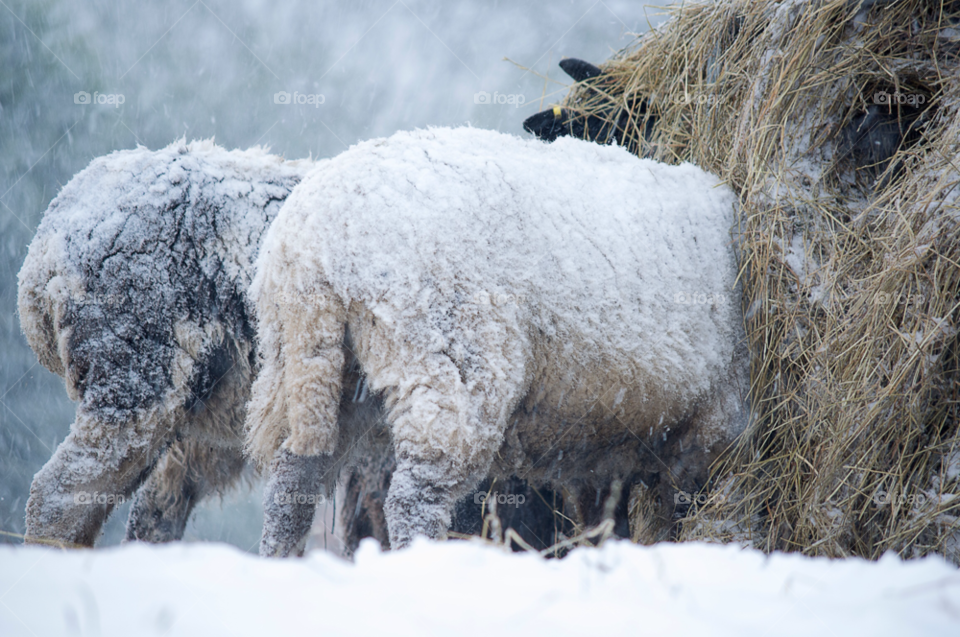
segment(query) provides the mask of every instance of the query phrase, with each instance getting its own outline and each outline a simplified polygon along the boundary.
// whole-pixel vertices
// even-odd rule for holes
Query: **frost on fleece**
[[[163,524],[183,525],[195,500],[234,481],[243,465],[241,424],[251,378],[250,361],[254,334],[247,294],[262,235],[284,200],[314,162],[287,162],[260,149],[228,152],[209,141],[187,143],[179,141],[158,152],[141,147],[96,159],[65,186],[46,211],[19,275],[19,310],[23,332],[43,365],[64,378],[69,396],[80,403],[69,435],[34,480],[27,508],[27,537],[46,537],[92,545],[110,508],[75,501],[80,492],[128,495],[148,476],[163,449],[172,446],[131,509],[131,524],[140,524],[147,535],[177,536],[178,529],[162,529]],[[161,508],[175,520],[150,520]],[[203,475],[183,475],[188,468]]]
[[[624,150],[566,138],[549,145],[480,129],[425,129],[363,143],[316,167],[290,196],[264,240],[251,293],[256,302],[263,366],[253,388],[249,414],[251,451],[277,473],[296,469],[292,454],[329,457],[338,445],[337,416],[345,332],[372,390],[383,395],[399,461],[386,503],[392,546],[406,545],[416,533],[441,538],[449,524],[451,504],[486,474],[591,483],[632,474],[643,465],[664,465],[675,488],[703,475],[708,460],[743,429],[746,421],[747,367],[731,231],[735,202],[731,191],[693,165],[668,166],[636,158]],[[267,514],[265,536],[284,544],[283,520]],[[286,553],[285,546],[261,547],[269,553]]]

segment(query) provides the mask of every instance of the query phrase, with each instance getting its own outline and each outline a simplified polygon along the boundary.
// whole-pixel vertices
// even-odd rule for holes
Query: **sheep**
[[[344,367],[357,368],[365,392],[382,402],[397,458],[385,506],[391,548],[404,548],[417,536],[445,538],[454,504],[486,476],[594,488],[642,471],[665,470],[660,497],[670,497],[667,485],[695,492],[712,460],[744,429],[748,418],[748,366],[731,229],[735,210],[735,195],[712,176],[691,165],[668,166],[633,156],[623,149],[564,137],[551,144],[470,128],[410,131],[359,144],[316,167],[293,192],[266,234],[250,292],[257,316],[259,370],[248,407],[247,450],[258,463],[270,466],[260,554],[279,557],[299,551],[314,512],[290,499],[290,494],[332,489],[338,472],[337,452],[354,445],[360,432],[345,430],[337,415]]]
[[[96,159],[64,187],[46,211],[19,275],[18,304],[23,333],[44,367],[64,378],[68,395],[79,404],[68,436],[34,478],[26,509],[26,541],[54,540],[92,547],[109,512],[139,487],[128,518],[127,539],[166,541],[181,537],[191,511],[199,500],[236,482],[246,463],[242,454],[244,411],[253,375],[254,326],[247,292],[262,236],[288,194],[313,165],[313,161],[285,161],[258,148],[229,152],[208,141],[187,143],[182,139],[157,152],[140,147]]]

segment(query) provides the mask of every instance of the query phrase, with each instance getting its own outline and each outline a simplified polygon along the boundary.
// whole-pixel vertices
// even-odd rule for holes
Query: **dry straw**
[[[676,7],[670,20],[603,64],[604,75],[573,86],[563,108],[607,122],[600,135],[616,130],[617,140],[638,154],[671,163],[690,161],[719,175],[740,194],[742,275],[748,339],[753,352],[752,377],[755,418],[743,441],[715,466],[705,503],[691,510],[681,524],[679,538],[745,542],[766,550],[800,551],[812,555],[877,557],[889,549],[910,557],[935,552],[960,562],[960,457],[957,328],[960,281],[960,236],[957,213],[960,125],[960,2],[841,0],[725,0]],[[891,161],[876,163],[891,138],[900,146]],[[857,140],[866,123],[885,123],[876,133]]]

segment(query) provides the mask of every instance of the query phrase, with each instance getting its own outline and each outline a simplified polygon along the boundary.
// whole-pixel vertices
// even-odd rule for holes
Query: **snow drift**
[[[639,546],[624,542],[608,542],[600,549],[576,549],[564,560],[545,560],[531,554],[510,554],[489,546],[464,542],[433,543],[417,540],[407,551],[380,553],[371,539],[362,544],[354,565],[319,551],[297,560],[261,560],[222,544],[130,545],[96,552],[0,547],[0,633],[7,637],[62,634],[133,635],[394,635],[617,635],[806,636],[819,634],[888,636],[957,634],[960,629],[960,573],[937,556],[904,562],[891,555],[873,563],[861,559],[831,560],[697,543]]]

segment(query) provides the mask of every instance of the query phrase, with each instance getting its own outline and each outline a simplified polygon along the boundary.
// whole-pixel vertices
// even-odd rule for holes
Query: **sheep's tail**
[[[314,292],[301,292],[301,287],[290,281],[298,278],[268,264],[258,274],[251,290],[256,305],[261,368],[252,387],[247,419],[248,427],[246,451],[261,466],[267,466],[280,446],[298,455],[318,455],[333,453],[337,438],[337,422],[344,360],[343,347],[346,313],[342,304],[329,288],[321,286]]]
[[[54,325],[54,320],[49,311],[43,295],[35,290],[21,285],[18,290],[18,311],[20,319],[21,328],[28,343],[43,366],[54,373],[63,376],[64,370],[61,362],[57,354],[57,340]]]
[[[58,329],[62,322],[62,315],[67,305],[68,298],[80,288],[76,281],[68,277],[58,276],[53,252],[50,242],[42,239],[34,239],[18,276],[18,310],[22,332],[42,365],[50,371],[63,377],[67,371],[62,355],[69,339],[69,333],[58,334]]]

